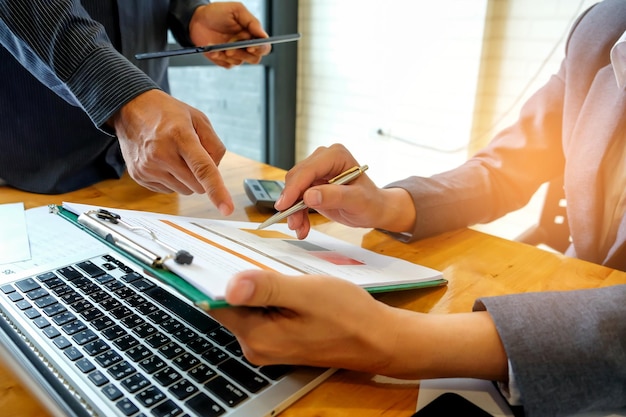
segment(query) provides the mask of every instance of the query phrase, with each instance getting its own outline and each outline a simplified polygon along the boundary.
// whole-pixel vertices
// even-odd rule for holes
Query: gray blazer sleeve
[[[0,0],[0,42],[13,56],[41,82],[71,104],[82,107],[96,126],[101,126],[124,104],[141,93],[159,87],[149,77],[116,51],[109,41],[102,26],[90,18],[78,0],[60,0],[56,1],[38,0]]]
[[[533,293],[484,298],[477,301],[474,310],[487,310],[493,318],[509,359],[520,393],[525,412],[528,417],[568,415],[578,412],[601,409],[614,409],[626,407],[626,284],[602,288],[572,291]]]

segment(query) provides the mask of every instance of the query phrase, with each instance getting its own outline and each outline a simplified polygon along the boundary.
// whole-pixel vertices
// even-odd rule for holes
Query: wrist
[[[412,232],[415,221],[415,208],[409,192],[401,188],[385,188],[380,190],[381,194],[382,208],[380,215],[380,221],[374,227],[391,232],[398,233]]]

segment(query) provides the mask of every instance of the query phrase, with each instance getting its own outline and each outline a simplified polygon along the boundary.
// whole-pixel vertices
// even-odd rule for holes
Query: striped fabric
[[[119,177],[125,168],[116,140],[104,130],[104,124],[122,105],[143,92],[157,88],[168,91],[166,59],[139,63],[132,58],[135,53],[166,48],[168,26],[182,44],[190,43],[187,31],[190,17],[197,6],[206,2],[195,0],[184,1],[150,0],[82,0],[0,0],[0,80],[0,177],[14,187],[40,193],[59,193],[82,187],[105,178]]]

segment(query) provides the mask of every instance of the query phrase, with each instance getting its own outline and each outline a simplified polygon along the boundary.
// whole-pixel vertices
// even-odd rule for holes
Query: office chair
[[[567,249],[570,244],[570,233],[567,218],[565,197],[563,187],[563,177],[561,176],[550,181],[549,183],[539,221],[536,225],[532,226],[515,238],[515,240],[533,245],[543,244],[557,251],[562,253]]]

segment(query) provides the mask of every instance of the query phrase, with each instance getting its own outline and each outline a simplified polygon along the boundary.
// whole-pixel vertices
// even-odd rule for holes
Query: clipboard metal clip
[[[164,267],[163,263],[168,259],[172,258],[176,263],[187,265],[191,264],[194,256],[185,250],[178,250],[159,239],[153,231],[145,227],[138,226],[134,226],[122,220],[120,215],[104,209],[86,211],[78,217],[78,222],[82,224],[108,242],[116,246],[134,256],[143,262],[155,267]],[[150,239],[169,252],[169,255],[163,257],[155,253],[120,233],[106,224],[108,222],[114,224],[118,224],[135,233],[140,233],[147,234]]]

